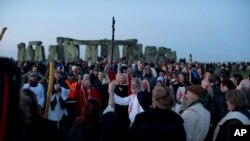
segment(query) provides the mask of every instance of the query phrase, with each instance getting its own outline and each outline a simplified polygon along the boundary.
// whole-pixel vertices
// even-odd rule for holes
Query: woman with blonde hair
[[[130,140],[133,141],[139,141],[139,140],[143,141],[147,140],[148,141],[162,141],[166,140],[170,138],[173,140],[184,141],[186,140],[186,136],[184,126],[183,124],[184,122],[180,115],[179,115],[170,109],[174,106],[174,103],[175,99],[172,92],[169,88],[161,86],[156,86],[153,91],[152,97],[153,105],[152,109],[149,110],[141,113],[137,114],[133,125],[131,126],[129,134],[130,136]]]

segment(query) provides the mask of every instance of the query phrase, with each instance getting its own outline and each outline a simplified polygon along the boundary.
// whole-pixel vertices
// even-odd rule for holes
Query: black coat
[[[59,140],[59,136],[57,134],[57,127],[53,123],[48,120],[43,118],[44,117],[39,116],[35,116],[30,124],[24,124],[20,123],[21,125],[20,133],[19,134],[16,140],[17,141],[38,141],[55,140]]]
[[[137,115],[134,123],[130,129],[129,136],[131,141],[140,141],[138,140],[145,141],[155,141],[176,140],[181,141],[186,140],[186,135],[185,130],[183,124],[184,123],[183,119],[179,115],[174,112],[169,110],[156,109],[152,109],[147,111],[146,111]]]
[[[235,118],[232,119],[228,120],[220,126],[220,129],[217,136],[216,141],[230,141],[228,140],[232,139],[232,129],[234,134],[235,129],[233,128],[237,128],[237,125],[243,125],[243,123],[239,120]],[[250,114],[248,110],[248,109],[243,108],[245,109],[236,109],[233,111],[237,111],[245,115],[250,121]]]

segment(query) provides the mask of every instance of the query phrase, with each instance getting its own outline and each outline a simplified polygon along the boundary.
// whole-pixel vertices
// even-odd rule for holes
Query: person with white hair
[[[237,87],[237,89],[241,90],[246,96],[246,97],[248,100],[249,101],[248,108],[250,108],[250,80],[248,79],[243,79]]]
[[[231,140],[232,133],[230,132],[231,130],[230,129],[232,126],[233,125],[238,127],[240,125],[250,125],[250,113],[248,107],[247,109],[248,103],[248,101],[246,97],[240,90],[235,89],[227,91],[225,96],[226,100],[226,103],[229,111],[226,116],[222,118],[215,129],[213,137],[213,141],[230,140]]]
[[[134,121],[136,115],[139,113],[143,112],[144,110],[140,104],[138,100],[137,95],[140,92],[142,92],[141,87],[141,79],[139,78],[133,78],[131,81],[131,90],[132,94],[126,97],[121,97],[114,93],[115,85],[116,84],[112,81],[109,85],[109,90],[110,96],[114,96],[114,100],[116,104],[122,105],[124,106],[128,105],[128,112],[130,121],[130,125],[132,125]]]
[[[204,108],[201,102],[201,99],[204,95],[204,89],[199,85],[193,85],[186,87],[186,94],[184,95],[182,107],[183,113],[182,111],[181,117],[183,118],[184,122],[184,126],[186,133],[187,141],[203,141],[206,137],[208,133],[210,124],[210,119],[211,115],[209,111]]]

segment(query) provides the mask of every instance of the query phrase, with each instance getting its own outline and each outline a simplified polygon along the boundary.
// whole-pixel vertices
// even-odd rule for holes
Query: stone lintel
[[[29,45],[42,45],[42,41],[31,41],[30,40]]]
[[[65,43],[70,43],[74,45],[111,45],[112,41],[112,40],[105,39],[97,40],[78,40],[70,38],[58,37],[57,38],[57,42],[62,41],[67,42]],[[126,40],[114,40],[114,45],[136,45],[137,43],[137,39],[130,39]]]

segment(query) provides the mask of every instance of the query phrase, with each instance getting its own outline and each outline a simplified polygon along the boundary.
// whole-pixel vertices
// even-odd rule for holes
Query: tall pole
[[[115,26],[115,19],[113,16],[112,21],[112,36],[111,49],[112,49],[111,53],[111,57],[110,64],[112,64],[113,58],[114,42],[114,38]]]
[[[2,39],[4,34],[7,29],[7,27],[3,27],[5,28],[2,28],[2,30],[0,34],[0,42]]]
[[[49,73],[49,79],[47,93],[46,98],[45,109],[44,114],[44,118],[48,118],[49,107],[50,103],[50,99],[52,95],[54,79],[54,74],[55,62],[53,61],[50,62]]]

